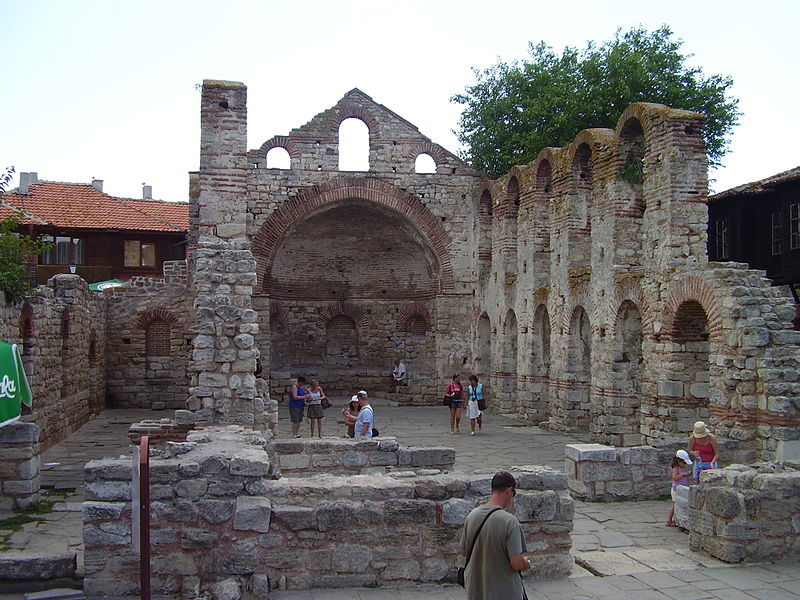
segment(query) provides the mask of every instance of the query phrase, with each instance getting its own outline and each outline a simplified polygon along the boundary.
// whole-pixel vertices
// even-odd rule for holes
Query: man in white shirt
[[[394,368],[391,375],[391,379],[390,392],[394,392],[397,386],[406,385],[407,383],[407,371],[405,365],[398,359],[396,359]]]
[[[374,416],[373,410],[368,399],[367,392],[362,390],[357,393],[360,411],[359,411],[357,420],[355,424],[354,431],[356,438],[361,437],[371,438],[373,434]]]

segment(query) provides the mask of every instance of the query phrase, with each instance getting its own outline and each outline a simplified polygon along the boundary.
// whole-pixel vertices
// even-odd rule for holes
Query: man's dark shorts
[[[303,418],[303,407],[291,407],[290,405],[289,409],[290,415],[290,419],[292,423],[298,423],[302,422]]]

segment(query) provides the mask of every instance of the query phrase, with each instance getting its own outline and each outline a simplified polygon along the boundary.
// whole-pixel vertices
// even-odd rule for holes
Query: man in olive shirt
[[[467,517],[460,545],[460,554],[467,556],[477,530],[490,512],[475,542],[465,572],[465,587],[468,600],[522,600],[524,593],[522,579],[519,572],[531,568],[530,562],[523,554],[527,550],[522,528],[516,517],[503,510],[511,504],[516,493],[516,482],[513,476],[505,471],[499,471],[492,478],[490,499],[486,504],[473,509]]]

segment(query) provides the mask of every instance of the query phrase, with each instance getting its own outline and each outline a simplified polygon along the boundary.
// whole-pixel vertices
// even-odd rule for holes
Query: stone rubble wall
[[[409,471],[341,477],[329,475],[279,479],[259,434],[234,425],[191,432],[185,443],[168,443],[162,453],[151,456],[151,533],[154,594],[170,598],[196,598],[212,590],[228,589],[234,598],[246,590],[256,598],[268,598],[269,588],[299,589],[439,581],[454,576],[462,525],[470,510],[488,499],[492,473],[420,475]],[[83,507],[85,555],[85,592],[88,597],[138,596],[138,561],[131,547],[131,464],[121,460],[91,461],[86,467],[86,501]],[[563,474],[544,467],[520,467],[513,470],[519,484],[514,511],[523,526],[533,566],[531,577],[559,577],[567,574],[572,566],[570,533],[575,509]]]
[[[40,500],[40,457],[39,428],[33,423],[24,423],[18,421],[0,428],[0,511],[9,511],[15,508],[24,508]]]
[[[35,422],[40,431],[39,440],[42,451],[64,439],[104,408],[106,372],[104,360],[106,344],[105,300],[102,295],[89,291],[86,282],[77,275],[59,274],[50,279],[46,286],[39,286],[25,301],[10,306],[3,302],[0,306],[0,334],[4,341],[21,345],[23,362],[32,393],[33,411],[31,415],[23,416],[23,420]]]
[[[750,466],[735,464],[723,469],[702,472],[700,484],[689,489],[689,542],[692,549],[705,551],[722,561],[734,563],[782,558],[800,552],[800,464],[763,463]]]
[[[108,304],[107,314],[109,324],[106,360],[108,405],[121,408],[185,409],[189,386],[188,364],[192,338],[190,333],[192,302],[188,293],[186,261],[166,261],[163,266],[164,278],[135,277],[125,286],[110,289],[105,292]],[[168,353],[148,356],[146,340],[147,327],[155,322],[166,323],[168,335]]]
[[[452,448],[436,447],[416,447],[402,448],[394,437],[380,437],[368,439],[350,439],[322,438],[315,440],[277,440],[272,444],[280,471],[282,476],[313,476],[319,474],[344,475],[368,474],[381,475],[398,470],[407,471],[429,471],[433,470],[446,471],[452,470],[455,460],[455,452]]]

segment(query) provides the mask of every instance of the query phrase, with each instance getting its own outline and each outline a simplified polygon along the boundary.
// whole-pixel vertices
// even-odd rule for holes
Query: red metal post
[[[149,488],[149,436],[142,436],[140,441],[139,470],[140,516],[139,522],[140,526],[140,588],[141,600],[150,600],[151,596],[150,573],[150,539],[149,535],[150,523]]]

